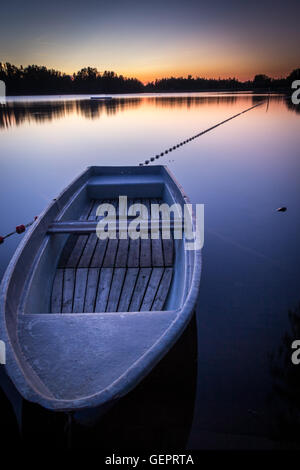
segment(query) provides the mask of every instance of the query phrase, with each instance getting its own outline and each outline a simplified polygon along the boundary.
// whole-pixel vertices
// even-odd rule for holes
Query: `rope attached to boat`
[[[144,161],[143,163],[139,163],[139,166],[147,165],[155,160],[175,150],[197,138],[222,125],[239,116],[259,106],[260,106],[266,102],[266,100],[263,101],[239,113],[234,115],[227,119],[203,131],[181,142],[180,142],[172,147],[163,151],[160,153],[149,159]]]
[[[7,238],[15,234],[15,233],[20,234],[21,234],[30,226],[37,220],[38,216],[35,216],[33,221],[30,222],[26,224],[23,224],[16,226],[15,231],[11,232],[4,236],[0,236],[0,244],[3,244],[6,238]]]

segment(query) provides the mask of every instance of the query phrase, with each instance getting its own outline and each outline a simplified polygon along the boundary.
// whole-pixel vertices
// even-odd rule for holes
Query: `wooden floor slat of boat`
[[[106,310],[111,284],[113,273],[113,268],[101,268],[100,273],[99,284],[98,282],[97,296],[95,308],[95,312],[105,312]]]
[[[78,267],[87,268],[90,266],[91,260],[95,250],[98,238],[96,234],[97,233],[94,233],[89,235],[87,241],[80,258],[79,262]],[[93,220],[97,220],[96,213],[97,208],[99,204],[99,201],[95,201],[92,208],[91,212],[88,218],[88,220],[92,221]]]
[[[151,310],[152,305],[154,301],[156,293],[158,289],[160,282],[162,276],[165,269],[160,267],[156,267],[152,269],[151,276],[146,290],[140,310],[143,311]]]
[[[139,267],[140,251],[140,239],[134,239],[130,238],[129,243],[129,247],[127,263],[128,267]],[[128,202],[128,206],[130,206],[134,204],[138,204],[141,203],[139,199],[135,200],[129,199]],[[139,213],[136,214],[139,215]]]
[[[129,311],[139,311],[141,306],[146,289],[150,278],[152,268],[140,268],[139,273],[134,292],[133,293],[132,299],[130,304]]]
[[[163,307],[166,300],[171,283],[173,271],[173,268],[168,267],[170,268],[165,268],[160,284],[153,303],[152,306],[151,310],[162,310]]]
[[[125,239],[119,239],[118,248],[115,262],[115,266],[116,268],[120,267],[127,267],[128,250],[129,246],[129,239],[127,238]]]
[[[122,287],[124,282],[126,272],[126,268],[117,268],[115,269],[114,269],[112,281],[107,305],[106,310],[108,312],[116,312],[117,310],[118,305]]]
[[[75,269],[71,268],[67,268],[64,270],[63,285],[63,290],[62,309],[62,313],[72,313],[73,305],[74,288],[75,284]]]
[[[63,249],[58,265],[58,268],[62,268],[66,267],[67,262],[74,248],[77,241],[78,236],[74,234],[70,234],[68,238]]]
[[[155,310],[163,310],[171,284],[172,279],[174,255],[174,239],[162,239],[161,230],[158,239],[119,239],[99,240],[96,234],[84,235],[70,235],[66,243],[59,261],[53,284],[51,300],[51,313],[80,313],[144,311]],[[109,202],[117,208],[117,200],[93,200],[85,208],[79,220],[97,220],[96,213],[97,208],[100,203]],[[134,203],[145,203],[150,217],[150,203],[161,204],[159,199],[136,199],[128,201],[128,206]]]
[[[64,270],[62,269],[57,269],[56,272],[53,285],[51,303],[51,312],[61,312],[62,310],[62,304],[63,286],[63,282]]]
[[[129,311],[129,307],[130,303],[136,284],[137,278],[139,273],[139,269],[137,268],[128,268],[126,272],[126,274],[119,301],[118,310],[116,310],[120,312],[125,311],[123,312]]]
[[[141,238],[140,261],[140,266],[143,267],[148,267],[152,265],[151,260],[151,240],[149,236],[147,239],[145,239]],[[150,203],[148,199],[142,199],[141,202],[147,208],[147,212],[150,218]],[[147,214],[145,214],[144,218],[146,218]]]
[[[79,235],[73,248],[67,261],[66,266],[68,268],[76,268],[79,261],[81,257],[89,236],[87,235]],[[92,210],[95,201],[91,201],[86,207],[80,218],[80,220],[87,220],[88,217]]]
[[[159,230],[158,232],[158,238],[156,239],[152,238],[151,241],[152,266],[159,267],[164,265],[163,251],[161,234]],[[155,199],[150,202],[157,205],[160,202],[156,199]],[[153,212],[151,209],[151,214],[153,214]]]
[[[97,291],[98,284],[99,280],[100,270],[99,268],[89,268],[88,273],[88,277],[87,281],[85,297],[84,302],[84,307],[83,311],[86,313],[93,312],[95,311],[95,307]]]
[[[94,253],[93,254],[90,265],[91,268],[99,268],[102,266],[104,257],[106,252],[106,250],[108,243],[108,239],[102,240],[98,239],[97,242]]]
[[[75,280],[74,295],[72,312],[75,313],[79,313],[83,312],[84,308],[84,303],[85,299],[86,289],[88,273],[88,269],[87,268],[83,268],[81,269],[77,269],[76,272]]]

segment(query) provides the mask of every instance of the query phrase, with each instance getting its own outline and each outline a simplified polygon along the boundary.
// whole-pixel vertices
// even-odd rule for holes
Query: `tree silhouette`
[[[97,68],[86,67],[71,75],[66,74],[53,69],[49,69],[44,66],[30,65],[24,68],[23,66],[18,67],[8,63],[0,63],[0,79],[5,82],[7,95],[46,94],[62,94],[75,93],[84,94],[158,92],[222,91],[255,90],[291,92],[291,85],[293,81],[300,78],[300,69],[295,69],[287,78],[271,78],[263,74],[256,75],[252,81],[241,82],[235,78],[220,79],[197,77],[193,77],[190,73],[185,77],[172,77],[164,78],[150,82],[145,85],[136,78],[128,78],[111,71],[98,72]]]

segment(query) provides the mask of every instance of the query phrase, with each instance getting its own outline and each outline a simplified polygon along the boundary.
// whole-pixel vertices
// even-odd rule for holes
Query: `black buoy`
[[[285,206],[278,208],[275,210],[278,212],[283,212],[287,211],[287,207],[283,207]]]

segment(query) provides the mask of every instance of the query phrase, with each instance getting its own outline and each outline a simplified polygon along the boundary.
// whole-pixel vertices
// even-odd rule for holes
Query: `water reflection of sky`
[[[115,95],[108,99],[98,100],[92,100],[88,97],[84,95],[77,95],[65,96],[61,98],[58,96],[48,97],[8,97],[6,105],[1,107],[0,120],[0,128],[7,128],[28,122],[35,123],[42,123],[53,120],[66,117],[69,115],[74,114],[90,119],[98,119],[101,115],[112,116],[119,112],[144,106],[150,106],[172,108],[180,108],[184,107],[189,108],[198,107],[206,103],[217,105],[227,103],[227,104],[234,103],[239,99],[246,98],[252,98],[254,103],[265,98],[264,95],[253,95],[250,93],[219,93],[195,94],[191,95],[187,94],[177,94],[175,98],[174,95],[165,93],[160,95],[151,96],[147,95]],[[277,98],[273,95],[273,100]]]
[[[269,108],[262,105],[157,161],[168,165],[193,201],[205,204],[205,243],[203,253],[203,269],[198,314],[198,385],[194,424],[190,439],[191,447],[222,446],[229,436],[234,445],[237,435],[254,436],[261,443],[261,439],[272,435],[276,411],[270,404],[273,381],[270,371],[270,353],[277,349],[288,326],[288,309],[295,307],[299,300],[300,259],[299,136],[299,116],[296,108],[279,96],[271,98]],[[88,165],[135,165],[182,140],[252,105],[259,98],[248,95],[167,95],[118,97],[108,103],[72,98],[48,101],[10,101],[1,109],[0,120],[1,155],[0,192],[1,234],[9,233],[15,225],[29,221],[73,178]],[[2,275],[19,240],[17,234],[0,247],[0,275]],[[273,210],[282,205],[289,207],[287,213],[278,213]]]

